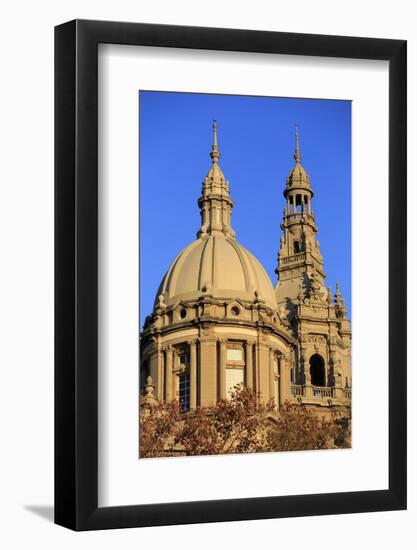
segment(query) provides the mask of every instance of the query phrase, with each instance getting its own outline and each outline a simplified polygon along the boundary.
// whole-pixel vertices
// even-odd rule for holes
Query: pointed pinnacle
[[[299,163],[301,159],[301,156],[299,144],[299,127],[297,123],[295,127],[296,129],[295,137],[296,143],[296,144],[294,156],[296,163]]]
[[[217,134],[217,121],[213,119],[213,126],[212,124],[213,132],[213,138],[212,153],[211,151],[210,156],[212,159],[213,163],[217,163],[220,157],[220,153],[218,149]]]

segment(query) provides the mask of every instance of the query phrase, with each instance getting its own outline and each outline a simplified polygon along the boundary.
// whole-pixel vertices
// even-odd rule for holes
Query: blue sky
[[[139,100],[140,118],[140,323],[152,310],[154,298],[161,279],[180,250],[195,239],[200,221],[197,200],[201,191],[201,184],[211,165],[212,120],[217,119],[221,167],[230,185],[231,195],[235,202],[232,217],[232,224],[238,241],[247,248],[261,261],[275,286],[277,279],[275,272],[284,204],[283,191],[287,177],[293,165],[295,124],[299,125],[302,163],[309,175],[314,193],[313,205],[327,280],[334,293],[336,280],[340,283],[350,318],[351,314],[351,101],[342,101],[141,91]]]

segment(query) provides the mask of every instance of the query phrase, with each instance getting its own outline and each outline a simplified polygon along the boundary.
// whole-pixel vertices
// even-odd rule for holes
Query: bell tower
[[[310,292],[313,278],[316,293],[326,296],[326,290],[324,284],[326,275],[323,266],[323,260],[316,235],[318,231],[312,206],[313,192],[308,174],[301,163],[301,157],[298,126],[296,127],[294,160],[295,164],[286,180],[286,186],[283,193],[286,201],[281,228],[284,232],[281,237],[278,258],[278,266],[276,270],[279,281],[276,288],[278,306],[287,308],[290,318],[292,312],[291,302],[297,299],[301,292]]]
[[[287,326],[297,343],[291,371],[291,392],[293,397],[302,399],[305,404],[317,406],[325,406],[330,402],[334,405],[349,406],[351,395],[351,330],[345,305],[338,284],[334,298],[330,288],[326,289],[323,261],[317,236],[317,228],[312,203],[314,195],[309,176],[301,163],[301,157],[298,126],[296,127],[294,160],[295,164],[287,178],[284,193],[286,204],[284,210],[277,268],[278,281],[275,290],[279,316],[282,322]]]

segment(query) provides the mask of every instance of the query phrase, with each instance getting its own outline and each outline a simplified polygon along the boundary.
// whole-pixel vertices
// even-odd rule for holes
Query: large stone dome
[[[196,240],[184,249],[176,258],[163,279],[156,296],[155,305],[157,305],[161,294],[166,305],[171,305],[179,301],[195,300],[205,295],[209,295],[219,299],[233,299],[238,298],[248,302],[262,301],[272,309],[276,309],[276,300],[271,280],[265,270],[256,258],[233,238],[228,237],[221,232],[217,232]]]

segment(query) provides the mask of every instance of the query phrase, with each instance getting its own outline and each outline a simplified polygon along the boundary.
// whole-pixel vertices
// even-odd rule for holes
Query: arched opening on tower
[[[299,241],[295,240],[297,241],[294,241],[294,254],[298,254],[300,251],[300,245]]]
[[[313,386],[325,386],[325,372],[324,359],[318,354],[313,354],[310,359],[310,370],[311,382]]]

